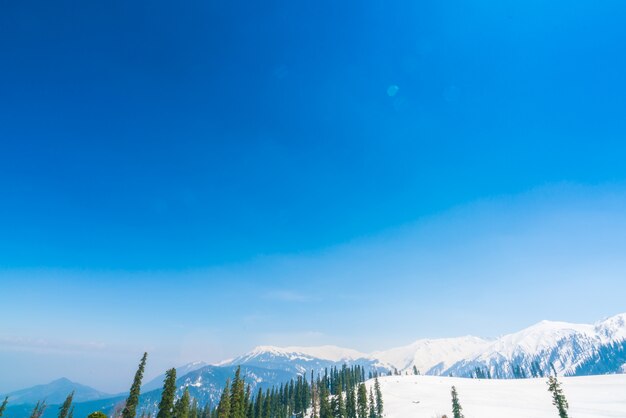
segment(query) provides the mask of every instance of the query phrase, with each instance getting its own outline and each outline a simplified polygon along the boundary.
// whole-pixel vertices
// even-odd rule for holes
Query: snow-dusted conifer
[[[459,401],[457,392],[455,386],[452,386],[451,392],[452,398],[452,409],[454,418],[464,418],[463,414],[462,413],[462,408]]]

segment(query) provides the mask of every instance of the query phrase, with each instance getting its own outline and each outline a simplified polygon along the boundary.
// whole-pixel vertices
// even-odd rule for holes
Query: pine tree
[[[375,400],[372,388],[370,386],[369,395],[369,418],[378,418],[376,414]]]
[[[4,400],[0,406],[0,418],[1,418],[3,414],[6,409],[8,402],[8,395]]]
[[[87,418],[107,418],[106,414],[100,411],[96,411],[88,415]]]
[[[199,409],[197,400],[193,399],[195,400],[192,402],[188,417],[191,418],[200,418],[199,415]]]
[[[552,394],[553,399],[553,403],[557,408],[560,418],[568,418],[567,410],[569,406],[567,401],[563,393],[560,383],[555,376],[550,376],[548,380],[548,389]]]
[[[136,409],[139,402],[140,390],[144,371],[147,358],[147,353],[144,354],[141,360],[132,385],[130,391],[129,395],[126,401],[126,404],[122,412],[122,418],[135,418],[136,414]]]
[[[228,379],[225,386],[220,399],[217,410],[217,414],[218,418],[230,418],[230,380]]]
[[[348,388],[346,404],[347,416],[349,418],[357,418],[356,398],[354,386],[353,388],[352,386]]]
[[[379,381],[377,377],[376,376],[374,387],[376,403],[376,412],[378,417],[383,417],[383,401],[382,394]]]
[[[67,397],[63,404],[59,407],[59,411],[58,418],[67,418],[71,407],[74,394],[73,390]]]
[[[314,375],[312,370],[311,372],[311,383],[312,381],[311,390],[311,418],[318,418],[318,388],[319,384],[314,383]]]
[[[40,418],[43,414],[45,410],[47,405],[46,405],[45,401],[38,401],[31,413],[30,418]]]
[[[230,408],[229,417],[232,418],[245,418],[246,409],[245,406],[245,384],[241,376],[241,372],[240,367],[238,367],[235,374],[235,377],[232,383],[231,390]]]
[[[264,406],[263,392],[261,388],[259,388],[257,395],[255,398],[254,413],[254,417],[257,418],[262,418],[263,414],[263,404]]]
[[[414,364],[413,367],[413,374],[415,375],[419,375],[419,372],[416,366]]]
[[[358,418],[367,418],[368,413],[367,400],[367,392],[365,384],[361,383],[358,388],[357,397],[357,412]]]
[[[190,396],[188,387],[186,387],[181,398],[179,398],[174,407],[174,418],[189,418],[190,406]]]
[[[462,413],[462,408],[459,401],[457,392],[455,386],[452,386],[451,392],[452,398],[452,409],[454,418],[462,418],[464,417]]]
[[[272,399],[271,394],[269,389],[268,389],[265,394],[263,406],[263,412],[262,417],[265,418],[272,418]]]
[[[320,418],[332,418],[332,411],[331,406],[329,400],[329,394],[328,390],[326,386],[322,385],[320,389],[320,412],[319,414]]]
[[[251,415],[251,409],[253,405],[251,399],[251,387],[249,384],[246,386],[245,399],[245,409],[246,413],[245,414],[246,418],[253,418]]]
[[[176,389],[176,370],[177,369],[173,368],[166,371],[163,389],[160,403],[159,404],[159,410],[156,418],[173,418],[173,412]]]
[[[332,398],[331,404],[332,414],[334,418],[346,418],[347,414],[344,400],[340,385],[338,388],[338,393]]]

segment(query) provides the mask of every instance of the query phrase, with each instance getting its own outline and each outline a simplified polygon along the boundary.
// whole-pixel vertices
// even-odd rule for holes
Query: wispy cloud
[[[291,290],[284,289],[280,290],[275,290],[268,292],[264,295],[265,298],[284,302],[304,302],[311,301],[314,299],[312,296],[299,292]]]
[[[23,351],[41,353],[68,353],[101,352],[124,351],[121,347],[115,346],[101,342],[93,341],[85,341],[49,340],[49,339],[14,336],[4,336],[0,338],[0,350]]]

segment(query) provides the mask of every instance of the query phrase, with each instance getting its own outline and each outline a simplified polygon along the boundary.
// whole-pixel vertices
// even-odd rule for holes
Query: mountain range
[[[575,324],[563,322],[543,321],[521,331],[493,339],[485,339],[471,336],[437,339],[420,339],[409,345],[371,353],[363,353],[355,350],[333,346],[303,347],[286,347],[260,346],[241,356],[215,364],[195,362],[177,368],[177,382],[179,393],[188,386],[191,396],[201,404],[216,403],[227,379],[232,377],[237,367],[241,366],[244,375],[254,394],[258,388],[266,389],[300,375],[320,374],[333,367],[340,367],[344,364],[362,366],[367,373],[397,374],[449,375],[461,377],[519,378],[544,376],[552,372],[562,375],[579,375],[621,373],[626,372],[626,312],[593,324]],[[6,413],[11,418],[21,418],[30,412],[26,406],[44,398],[49,405],[61,403],[71,390],[76,390],[76,417],[83,416],[96,410],[108,412],[125,399],[125,395],[110,396],[91,388],[64,379],[60,379],[47,385],[41,385],[8,394],[11,406]],[[154,411],[159,402],[163,376],[157,376],[142,387],[141,408],[145,411]],[[54,416],[57,408],[49,408],[44,417]]]

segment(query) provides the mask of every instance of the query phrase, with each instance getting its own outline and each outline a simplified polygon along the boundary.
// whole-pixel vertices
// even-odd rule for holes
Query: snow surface
[[[471,336],[466,336],[457,338],[425,339],[418,340],[409,345],[388,350],[375,352],[370,355],[371,358],[380,360],[384,364],[388,364],[396,368],[401,371],[411,369],[414,365],[421,374],[425,374],[434,368],[441,371],[446,369],[455,363],[466,358],[472,357],[477,355],[490,345],[490,341]]]
[[[452,418],[450,392],[452,385],[456,387],[465,418],[553,418],[558,416],[556,407],[552,405],[551,396],[547,389],[547,379],[473,379],[431,376],[388,376],[379,378],[383,397],[385,418],[434,418],[445,414]],[[574,418],[605,418],[626,417],[626,375],[603,375],[599,376],[569,377],[560,378],[565,396],[569,403],[569,415]],[[367,383],[369,389],[375,382],[370,379]]]

